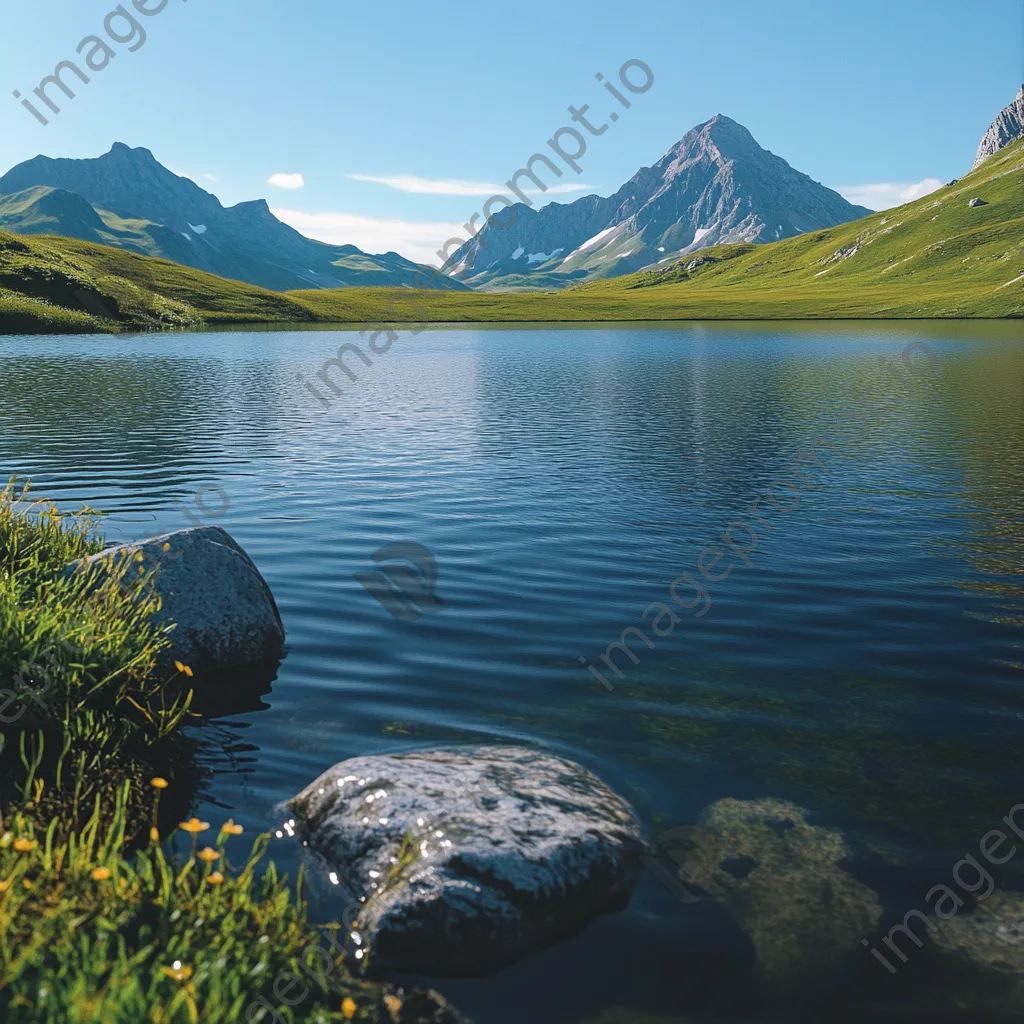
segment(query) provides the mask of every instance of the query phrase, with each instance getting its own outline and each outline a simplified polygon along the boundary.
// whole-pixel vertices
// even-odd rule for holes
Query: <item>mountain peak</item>
[[[130,157],[148,162],[157,163],[155,156],[149,149],[142,147],[133,148],[121,142],[114,142],[107,156]]]
[[[678,166],[695,158],[709,157],[715,162],[720,163],[739,158],[752,158],[764,151],[747,128],[727,115],[719,113],[709,120],[694,127],[662,158],[657,167],[666,167],[674,163]]]
[[[129,218],[139,218],[164,225],[178,232],[190,232],[188,224],[207,224],[223,210],[218,199],[191,181],[176,175],[161,164],[149,149],[114,142],[109,151],[96,158],[79,160],[38,157],[13,168],[0,179],[0,194],[17,192],[36,185],[43,185],[78,194],[95,207]]]
[[[235,215],[240,215],[251,218],[270,218],[276,220],[271,212],[269,205],[265,199],[260,198],[255,200],[245,201],[239,203],[228,209]]]
[[[467,242],[451,259],[452,277],[477,286],[521,288],[523,280],[531,277],[543,287],[557,287],[600,277],[612,277],[665,263],[714,244],[771,242],[856,219],[871,212],[853,205],[760,146],[748,128],[720,112],[691,130],[653,166],[641,168],[622,188],[608,198],[589,196],[564,205],[557,203],[524,213],[514,225],[500,228],[490,222],[482,228],[479,247]]]
[[[348,285],[413,287],[422,268],[398,255],[372,256],[353,246],[338,246],[310,239],[274,217],[265,199],[256,199],[225,209],[217,198],[186,177],[163,166],[148,149],[115,141],[107,153],[88,159],[38,157],[15,166],[0,178],[0,226],[27,233],[57,233],[156,255],[208,272],[277,290],[342,287]],[[457,282],[442,281],[427,286],[463,289]]]
[[[743,132],[749,134],[748,130],[741,124],[732,118],[722,113],[717,113],[709,120],[697,126],[687,134],[701,133],[705,133],[717,128],[724,130],[731,130],[738,129]]]
[[[1013,101],[998,115],[982,138],[972,169],[976,169],[984,162],[1010,144],[1024,136],[1024,83]]]

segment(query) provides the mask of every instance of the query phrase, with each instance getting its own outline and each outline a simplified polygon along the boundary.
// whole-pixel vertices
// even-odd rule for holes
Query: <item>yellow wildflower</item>
[[[206,881],[211,884],[221,884],[224,880],[224,876],[220,871],[216,871],[207,876]]]
[[[155,827],[151,827],[149,835],[151,841],[155,843],[160,841],[160,837],[158,829],[154,826]]]
[[[22,882],[24,889],[29,890],[33,888],[33,883],[27,878],[23,878]]]
[[[0,893],[6,892],[11,884],[9,880],[4,881],[0,881]]]
[[[200,821],[198,818],[194,817],[187,822],[183,822],[179,823],[179,828],[184,831],[194,834],[200,833],[209,829],[210,823]]]
[[[183,982],[187,981],[191,978],[193,971],[191,967],[186,965],[182,965],[180,961],[175,961],[174,967],[161,967],[161,973],[167,977],[179,982]]]
[[[91,873],[91,878],[95,881],[105,881],[111,877],[111,871],[105,867],[95,867]]]
[[[230,819],[222,826],[221,831],[226,834],[237,836],[242,834],[244,830],[243,826],[234,823],[232,819]]]
[[[192,669],[179,661],[175,661],[175,666],[179,672],[189,677],[193,677],[194,674]]]
[[[36,841],[24,838],[15,839],[13,846],[15,851],[20,852],[28,852],[35,848],[37,845]]]
[[[161,777],[155,777],[150,780],[150,785],[159,790],[168,788],[169,784],[167,780]]]
[[[210,847],[206,847],[197,854],[197,857],[205,862],[210,863],[214,862],[220,857],[220,853],[216,850]]]
[[[347,1019],[352,1019],[357,1011],[357,1005],[350,997],[346,997],[342,1003],[342,1010],[343,1016]]]

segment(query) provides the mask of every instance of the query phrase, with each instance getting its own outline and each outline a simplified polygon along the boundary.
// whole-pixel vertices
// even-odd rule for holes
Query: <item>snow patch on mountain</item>
[[[595,235],[574,251],[571,255],[575,255],[583,252],[589,249],[616,230],[614,226],[602,231]]]

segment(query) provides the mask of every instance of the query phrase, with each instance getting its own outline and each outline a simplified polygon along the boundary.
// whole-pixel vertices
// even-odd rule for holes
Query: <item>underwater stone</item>
[[[932,949],[941,957],[946,968],[954,968],[954,975],[971,977],[975,980],[973,1009],[986,1012],[994,1019],[1018,1022],[1024,1018],[1024,894],[995,890],[971,909],[963,909],[948,919],[932,918],[937,930],[928,935]],[[985,997],[978,1001],[977,993]]]
[[[839,863],[851,853],[840,832],[806,823],[806,811],[788,802],[772,799],[749,801],[725,799],[707,807],[700,817],[700,828],[690,830],[689,851],[677,858],[681,880],[704,890],[729,913],[751,940],[756,952],[755,974],[762,987],[775,994],[786,994],[812,984],[833,973],[851,955],[864,952],[861,942],[880,923],[883,911],[877,894],[842,868]]]

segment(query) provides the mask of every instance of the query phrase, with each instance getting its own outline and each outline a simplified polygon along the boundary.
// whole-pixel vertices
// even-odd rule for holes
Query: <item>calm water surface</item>
[[[315,373],[354,334],[277,331],[106,338],[0,338],[0,465],[67,507],[85,502],[109,512],[108,536],[129,540],[201,522],[226,527],[251,554],[274,589],[288,633],[287,655],[262,698],[244,692],[216,726],[201,730],[215,772],[198,813],[264,830],[274,822],[270,809],[338,760],[436,743],[528,743],[582,762],[634,803],[653,837],[722,798],[785,797],[909,871],[906,890],[884,893],[893,914],[921,904],[921,879],[944,873],[1024,796],[1024,353],[1018,324],[438,330],[399,338],[388,353],[375,356],[326,408],[295,380]],[[599,920],[578,937],[487,980],[434,982],[480,1023],[680,1021],[688,1013],[745,1009],[746,988],[712,983],[715,921],[707,902],[687,907],[645,875],[628,911]],[[608,692],[581,666],[620,636],[760,493],[806,451],[818,452],[830,472],[789,511],[774,511],[753,561],[712,587],[712,608],[701,620],[690,616]],[[398,540],[423,544],[437,556],[442,612],[400,622],[355,581],[380,546]],[[862,439],[823,448],[827,420],[859,411],[869,426]],[[924,341],[936,359],[914,361],[914,377],[894,371],[907,344]],[[293,870],[296,850],[281,840],[272,853]],[[1024,890],[1023,863],[1000,878],[1002,884]]]

